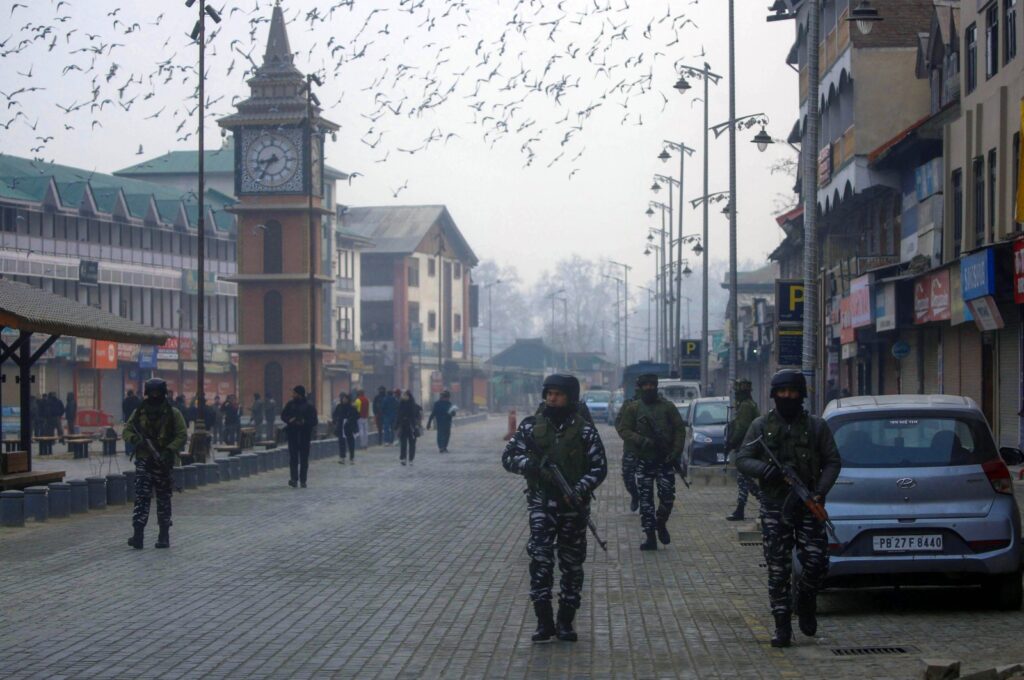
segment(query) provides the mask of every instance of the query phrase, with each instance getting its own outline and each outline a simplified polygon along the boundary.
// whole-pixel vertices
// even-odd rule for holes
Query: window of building
[[[984,156],[979,156],[974,159],[972,168],[973,174],[974,189],[973,193],[974,209],[974,217],[973,221],[974,231],[974,247],[984,244],[985,238],[985,181]]]
[[[263,235],[263,273],[281,273],[283,270],[282,253],[283,248],[282,237],[282,228],[280,223],[274,220],[269,220],[263,225],[265,229],[256,229]]]
[[[394,286],[394,272],[393,261],[390,257],[386,257],[369,255],[364,255],[361,262],[360,271],[360,281],[362,286]]]
[[[972,24],[966,29],[965,36],[965,65],[966,91],[969,94],[975,90],[977,85],[977,24]]]
[[[436,261],[433,259],[428,259],[427,262],[427,273],[428,277],[436,277]]]
[[[354,251],[343,249],[337,249],[337,263],[336,278],[343,279],[354,279],[354,271],[355,255]]]
[[[1016,7],[1016,0],[1004,0],[1004,63],[1008,63],[1014,59],[1016,55],[1017,30]]]
[[[952,172],[953,212],[952,218],[953,224],[952,242],[953,252],[953,257],[959,257],[962,251],[963,229],[963,185],[962,170],[958,168]]]
[[[277,291],[268,291],[264,296],[264,344],[278,344],[283,342],[282,295]]]
[[[437,327],[437,316],[435,311],[429,311],[428,314],[427,323],[428,331],[435,331]]]
[[[419,260],[415,258],[410,258],[407,262],[407,285],[410,287],[419,287]]]
[[[360,317],[361,333],[362,342],[371,341],[388,341],[394,339],[394,319],[392,301],[367,301],[363,300],[360,304],[361,313]]]
[[[996,228],[998,216],[997,193],[997,153],[996,149],[991,149],[988,154],[988,213],[989,221],[988,223],[990,236],[995,239],[998,233]]]
[[[999,10],[998,3],[994,3],[985,11],[986,25],[986,47],[985,51],[986,69],[986,78],[989,79],[993,77],[998,73],[999,67]]]
[[[353,339],[353,329],[354,309],[351,307],[337,307],[337,335],[339,340],[344,341],[349,341]]]
[[[461,314],[455,313],[453,323],[455,333],[461,333],[462,329],[462,319]]]

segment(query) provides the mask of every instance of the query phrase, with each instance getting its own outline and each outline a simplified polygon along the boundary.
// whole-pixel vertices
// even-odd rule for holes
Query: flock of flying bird
[[[677,64],[704,56],[683,33],[698,26],[679,8],[697,4],[698,0],[337,0],[328,2],[288,0],[282,3],[292,44],[311,45],[295,56],[300,71],[315,70],[326,83],[319,94],[328,118],[334,110],[357,111],[342,134],[372,149],[379,164],[452,142],[474,126],[488,145],[516,144],[527,166],[566,164],[570,180],[580,169],[585,129],[592,116],[615,116],[620,126],[642,125],[651,100],[664,112]],[[24,125],[32,130],[31,156],[42,162],[66,136],[105,127],[127,128],[140,121],[160,121],[181,148],[194,136],[197,124],[197,53],[194,41],[167,18],[166,3],[142,3],[105,9],[95,0],[51,0],[48,20],[28,19],[41,14],[41,1],[10,3],[5,22],[12,34],[0,37],[0,146],[14,152],[4,137]],[[270,0],[228,0],[223,8],[210,1],[223,22],[207,22],[207,123],[229,113],[248,90],[232,79],[246,80],[259,67],[272,8]],[[185,18],[175,14],[184,29],[191,28],[192,10]],[[141,50],[150,61],[130,57],[129,50]],[[105,28],[88,31],[103,16]],[[151,17],[129,16],[155,9]],[[392,192],[396,199],[409,181]]]

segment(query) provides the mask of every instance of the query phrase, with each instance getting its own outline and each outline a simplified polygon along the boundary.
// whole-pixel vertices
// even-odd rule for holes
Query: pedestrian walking
[[[414,462],[416,450],[416,441],[421,432],[422,407],[416,403],[410,391],[406,390],[399,401],[396,426],[400,442],[400,463],[405,466],[407,458],[410,465]]]
[[[433,404],[426,428],[429,431],[433,422],[437,423],[437,444],[440,453],[447,453],[451,434],[452,422],[457,409],[450,400],[450,392],[446,390],[441,392],[437,401]]]
[[[129,417],[124,428],[124,439],[133,445],[135,452],[135,502],[132,519],[133,535],[128,541],[129,546],[139,550],[143,548],[144,531],[148,522],[151,499],[155,491],[159,533],[155,548],[169,548],[169,530],[172,525],[172,470],[176,457],[183,449],[187,440],[187,430],[182,414],[172,406],[167,398],[167,383],[159,378],[147,380],[144,386],[144,401]]]
[[[749,379],[740,379],[735,382],[734,389],[735,415],[727,427],[726,448],[731,461],[744,442],[746,434],[751,424],[760,414],[757,406],[751,396],[751,383]],[[755,481],[741,473],[737,472],[737,506],[733,513],[725,518],[729,521],[742,521],[745,517],[745,507],[751,490],[760,501],[759,491]]]
[[[240,414],[235,395],[231,394],[226,398],[225,402],[221,405],[220,412],[224,442],[230,445],[235,445],[238,441],[240,422]]]
[[[383,415],[383,402],[387,394],[387,390],[385,386],[379,386],[378,391],[372,401],[371,408],[377,432],[378,445],[382,446],[384,442]]]
[[[823,419],[807,413],[803,406],[807,393],[806,379],[799,370],[788,369],[777,372],[771,382],[771,394],[775,407],[767,415],[756,418],[751,425],[737,458],[737,471],[759,480],[762,507],[761,512],[762,536],[768,571],[769,600],[775,623],[775,632],[771,640],[772,647],[789,647],[792,638],[791,615],[792,598],[791,589],[792,555],[795,546],[802,571],[796,594],[796,607],[800,629],[806,636],[814,636],[817,630],[816,597],[828,570],[828,539],[825,525],[812,515],[787,482],[782,470],[773,463],[765,448],[770,449],[780,464],[791,469],[808,488],[817,502],[823,505],[841,470],[841,461],[832,433]]]
[[[32,395],[29,400],[29,412],[32,434],[36,437],[41,436],[43,428],[43,405],[40,398]]]
[[[134,390],[130,389],[126,391],[126,395],[122,402],[122,423],[126,424],[133,413],[141,405],[142,401],[136,394]],[[134,444],[125,438],[125,453],[130,459],[134,453]]]
[[[288,441],[290,472],[289,486],[294,488],[300,483],[302,488],[307,488],[307,483],[311,438],[312,433],[317,424],[317,415],[315,407],[307,401],[305,387],[300,385],[293,389],[291,400],[286,404],[281,414],[288,436]]]
[[[256,439],[261,439],[263,434],[264,410],[264,403],[259,393],[255,393],[250,411],[251,416],[250,420],[254,431],[254,435]]]
[[[638,398],[624,404],[616,429],[624,444],[637,459],[637,487],[641,524],[646,540],[640,545],[641,550],[657,550],[657,539],[666,546],[671,540],[667,525],[675,501],[675,465],[682,465],[681,457],[685,442],[685,425],[675,405],[658,394],[658,375],[648,373],[637,377]],[[654,505],[654,486],[657,485],[658,507]]]
[[[221,409],[222,404],[219,393],[214,399],[212,405],[214,412],[214,421],[212,430],[213,440],[216,443],[221,443],[224,441],[223,422],[223,413]]]
[[[277,442],[276,422],[278,415],[278,403],[272,394],[267,394],[264,406],[264,413],[266,424],[266,439]]]
[[[355,406],[359,414],[358,429],[360,446],[364,449],[368,447],[368,421],[370,410],[370,402],[362,389],[358,389]]]
[[[66,415],[66,411],[64,402],[60,400],[56,392],[51,392],[49,396],[51,407],[51,415],[55,420],[54,424],[59,441],[63,442],[65,434],[62,422],[62,418]]]
[[[68,392],[66,396],[65,405],[65,418],[67,426],[67,434],[76,434],[78,430],[77,427],[77,400],[76,400],[73,392]]]
[[[395,422],[397,418],[398,407],[401,394],[399,389],[392,391],[388,391],[382,402],[382,416],[384,431],[384,444],[391,445],[395,443]]]
[[[332,422],[333,430],[338,438],[340,464],[345,464],[346,452],[350,462],[354,464],[355,444],[355,435],[358,431],[358,413],[352,404],[348,393],[342,392],[339,396],[339,402],[335,407],[332,414]]]
[[[555,374],[544,378],[542,396],[546,405],[541,414],[525,417],[501,454],[504,470],[525,476],[530,535],[526,550],[530,558],[530,595],[537,621],[537,627],[532,637],[533,642],[546,642],[555,636],[562,641],[577,641],[577,634],[572,625],[580,605],[584,576],[583,566],[587,553],[587,525],[592,495],[608,474],[604,447],[596,428],[578,413],[579,383],[575,376]],[[557,467],[583,504],[577,508],[570,506],[560,489],[554,484],[547,462]],[[552,593],[556,552],[561,575],[557,624],[552,610]]]

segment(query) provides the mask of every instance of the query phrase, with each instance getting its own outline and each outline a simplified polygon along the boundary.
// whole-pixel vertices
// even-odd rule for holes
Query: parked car
[[[587,406],[595,423],[600,422],[607,422],[608,416],[609,404],[611,400],[611,392],[607,390],[590,390],[583,394],[583,401]]]
[[[613,392],[611,400],[608,407],[607,421],[609,425],[614,425],[617,419],[625,400],[625,396],[622,390],[617,390]]]
[[[1018,448],[997,448],[988,424],[976,403],[968,398],[937,394],[841,398],[830,403],[823,414],[835,437],[843,463],[843,470],[826,502],[839,540],[830,539],[830,568],[826,586],[895,585],[980,585],[987,603],[1004,610],[1019,610],[1022,603],[1022,567],[1024,563],[1020,514],[1007,464],[1019,464],[1024,456]]]
[[[688,426],[683,457],[690,465],[720,465],[726,463],[725,440],[725,430],[730,418],[730,397],[707,397],[691,400],[685,412],[680,412]]]
[[[702,396],[700,383],[695,381],[686,381],[675,379],[663,379],[659,381],[659,393],[665,398],[679,406],[686,402],[699,398]]]

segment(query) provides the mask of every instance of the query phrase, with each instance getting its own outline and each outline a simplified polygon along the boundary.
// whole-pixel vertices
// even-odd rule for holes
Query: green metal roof
[[[198,174],[198,150],[184,150],[182,151],[170,151],[164,155],[149,159],[137,164],[114,172],[115,176],[129,176]],[[212,174],[234,174],[234,146],[230,139],[224,148],[205,151],[204,172]]]

